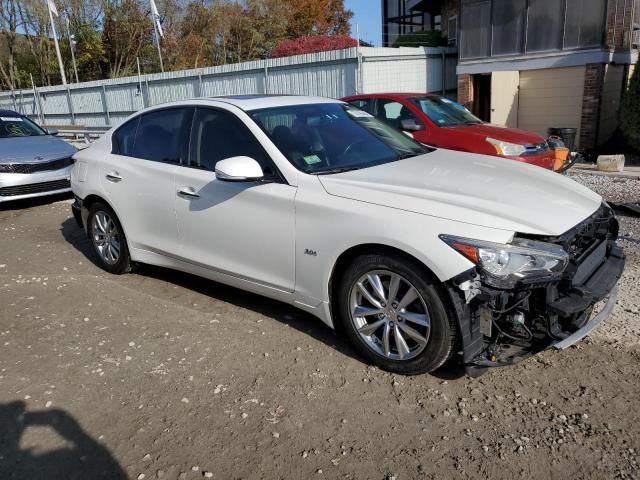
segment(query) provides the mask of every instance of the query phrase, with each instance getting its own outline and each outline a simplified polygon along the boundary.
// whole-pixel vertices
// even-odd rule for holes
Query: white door
[[[512,128],[516,128],[518,124],[519,78],[519,71],[497,71],[492,73],[491,80],[491,123],[499,125],[503,125]]]
[[[285,183],[254,136],[238,118],[230,112],[211,108],[198,108],[195,113],[192,127],[189,166],[178,167],[175,174],[175,197],[181,257],[190,262],[241,278],[286,291],[294,291],[294,202],[296,188]],[[240,155],[252,157],[260,163],[266,175],[266,182],[227,182],[216,179],[214,171],[217,161]]]
[[[100,171],[101,181],[109,200],[122,224],[130,247],[156,252],[166,253],[176,249],[177,231],[175,212],[175,196],[174,173],[182,158],[186,161],[188,149],[188,128],[193,109],[189,108],[174,108],[150,112],[122,126],[114,135],[114,152],[102,161]]]

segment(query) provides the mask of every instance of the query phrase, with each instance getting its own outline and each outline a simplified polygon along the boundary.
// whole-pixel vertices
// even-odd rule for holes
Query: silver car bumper
[[[72,165],[58,170],[51,170],[26,174],[14,173],[0,173],[0,203],[10,201],[43,196],[67,192],[71,191],[70,181]]]

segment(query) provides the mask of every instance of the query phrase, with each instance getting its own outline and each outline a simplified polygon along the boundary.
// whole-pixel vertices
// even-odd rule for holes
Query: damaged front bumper
[[[549,242],[560,244],[570,253],[571,261],[561,279],[520,284],[512,289],[498,289],[483,282],[483,273],[474,268],[448,282],[449,294],[458,316],[461,337],[460,354],[468,374],[475,377],[489,367],[512,365],[546,349],[565,349],[581,340],[610,315],[616,302],[618,290],[617,284],[624,269],[625,257],[621,248],[616,244],[618,225],[610,209],[605,205],[594,215],[560,237],[536,238]],[[608,300],[598,314],[592,317],[594,306],[604,300]]]
[[[575,344],[591,333],[595,328],[611,314],[616,303],[619,292],[619,286],[616,284],[610,293],[607,302],[601,311],[595,316],[590,319],[585,326],[581,328],[565,339],[552,345],[556,350],[563,350]]]

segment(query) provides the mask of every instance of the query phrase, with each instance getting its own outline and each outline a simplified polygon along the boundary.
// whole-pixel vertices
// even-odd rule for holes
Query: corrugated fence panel
[[[273,69],[268,70],[268,94],[292,94],[321,96],[333,98],[339,98],[356,92],[356,61],[348,62],[340,62],[307,66],[301,68]]]
[[[225,74],[202,76],[202,91],[200,96],[216,96],[227,95],[250,94],[259,94],[264,93],[264,73],[261,71],[255,71],[243,74]]]
[[[362,91],[366,93],[388,91],[431,91],[438,92],[442,90],[442,53],[447,55],[445,72],[446,90],[456,89],[456,65],[455,50],[448,48],[352,48],[342,50],[255,61],[189,70],[144,75],[87,82],[66,87],[56,86],[38,88],[44,115],[44,123],[50,125],[65,125],[102,126],[117,125],[131,114],[145,107],[195,97],[246,94],[298,94],[338,98]],[[15,103],[10,92],[0,92],[0,108],[17,109],[35,119],[39,116],[32,90],[14,91]]]
[[[37,106],[34,99],[35,99],[34,94],[26,91],[21,94],[16,96],[14,106],[13,100],[9,97],[4,100],[4,102],[0,100],[0,109],[5,108],[12,110],[17,110],[18,112],[31,117],[31,116],[36,117],[37,115]]]
[[[110,113],[125,113],[129,114],[143,108],[143,93],[139,88],[138,82],[134,84],[120,85],[107,85],[104,89],[104,96],[108,110]],[[101,111],[105,111],[104,104],[95,110]]]

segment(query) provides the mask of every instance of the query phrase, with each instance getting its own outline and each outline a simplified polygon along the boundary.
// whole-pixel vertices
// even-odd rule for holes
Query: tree
[[[162,21],[164,36],[161,41],[165,70],[175,70],[248,61],[269,57],[274,48],[286,40],[314,36],[319,38],[298,41],[307,52],[352,46],[340,37],[348,35],[351,12],[345,8],[343,0],[156,0]],[[153,38],[153,27],[148,0],[54,0],[60,15],[55,20],[65,70],[69,79],[73,79],[69,35],[75,35],[75,55],[79,76],[82,81],[136,74],[136,58],[140,59],[143,71],[159,71],[159,62]],[[30,86],[29,74],[33,74],[36,85],[60,84],[59,69],[45,0],[0,0],[0,88],[16,88]],[[337,37],[328,40],[325,36]]]
[[[640,152],[640,67],[636,66],[633,74],[631,78],[628,90],[625,92],[621,106],[620,127],[626,139],[631,146]]]
[[[136,59],[141,53],[143,46],[151,44],[150,31],[152,25],[148,14],[136,0],[104,0],[102,9],[104,17],[102,36],[102,42],[104,46],[104,52],[110,78],[130,75],[135,72]]]
[[[287,34],[288,38],[293,38],[315,34],[320,35],[348,35],[350,31],[349,21],[354,13],[344,7],[344,0],[287,0],[286,2],[290,10],[290,16]]]
[[[0,0],[0,74],[2,78],[2,83],[12,90],[17,88],[17,80],[16,51],[18,38],[17,31],[19,24],[18,4],[17,0]]]
[[[357,40],[347,36],[342,36],[317,35],[313,36],[306,36],[291,40],[285,40],[275,47],[271,53],[271,57],[281,57],[326,51],[350,48],[357,46]]]
[[[18,2],[21,21],[30,54],[35,61],[37,67],[32,73],[37,84],[44,85],[50,85],[53,83],[60,83],[61,79],[54,51],[54,47],[46,2],[42,2],[37,0],[26,0]],[[58,31],[61,25],[57,25]]]

